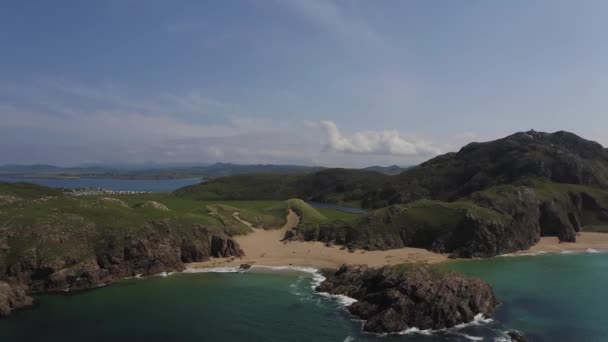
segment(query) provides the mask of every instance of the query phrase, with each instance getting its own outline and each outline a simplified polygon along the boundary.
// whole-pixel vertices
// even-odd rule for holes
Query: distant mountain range
[[[228,163],[217,163],[211,164],[197,163],[161,164],[148,163],[136,165],[121,164],[109,165],[99,165],[95,164],[70,167],[63,167],[45,164],[21,165],[8,165],[0,166],[0,176],[31,178],[66,178],[71,177],[141,179],[152,179],[159,178],[164,179],[187,178],[213,178],[232,175],[261,173],[272,174],[279,174],[304,173],[318,171],[325,168],[314,166],[263,164],[244,165]],[[373,166],[365,169],[392,175],[402,172],[405,168],[394,165],[389,167]]]

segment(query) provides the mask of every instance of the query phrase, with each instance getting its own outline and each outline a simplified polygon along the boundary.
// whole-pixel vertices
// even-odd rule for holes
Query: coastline
[[[237,267],[242,264],[273,266],[294,266],[320,268],[337,268],[343,264],[363,264],[376,267],[406,263],[418,263],[433,264],[448,260],[447,256],[418,248],[406,248],[383,251],[374,251],[356,250],[352,252],[341,246],[327,246],[321,242],[283,241],[286,231],[298,226],[299,219],[294,212],[290,210],[286,223],[281,229],[269,230],[254,228],[251,234],[233,237],[244,251],[246,255],[240,258],[213,258],[208,261],[191,263],[184,265],[189,268]]]
[[[322,242],[282,241],[286,231],[292,229],[297,226],[299,219],[294,212],[290,210],[286,223],[281,229],[267,230],[260,228],[253,228],[253,232],[247,235],[234,237],[244,251],[246,255],[240,258],[213,258],[208,261],[191,263],[186,264],[186,269],[213,268],[238,268],[241,264],[245,264],[272,267],[308,267],[317,269],[328,268],[337,268],[344,264],[358,264],[377,267],[407,263],[430,264],[436,264],[445,262],[449,260],[467,260],[465,259],[451,259],[446,255],[440,254],[423,249],[409,247],[383,251],[370,251],[360,250],[350,251],[340,246],[327,246]],[[560,242],[556,237],[542,237],[538,243],[529,249],[499,256],[524,256],[544,254],[608,251],[608,233],[582,232],[577,235],[577,242],[573,243]],[[234,218],[238,218],[237,212]]]

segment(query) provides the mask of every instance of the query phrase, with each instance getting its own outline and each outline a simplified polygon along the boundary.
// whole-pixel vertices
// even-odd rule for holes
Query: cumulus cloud
[[[395,130],[371,131],[366,131],[356,132],[349,136],[344,136],[333,121],[321,121],[320,124],[326,134],[327,142],[327,148],[332,151],[357,154],[387,155],[402,156],[430,156],[440,154],[441,150],[436,146],[421,140],[416,140],[405,137]]]

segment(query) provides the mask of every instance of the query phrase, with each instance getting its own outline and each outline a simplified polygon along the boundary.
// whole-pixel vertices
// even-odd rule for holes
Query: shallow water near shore
[[[185,273],[168,276],[124,280],[112,286],[74,294],[39,296],[38,307],[19,311],[0,321],[0,341],[140,341],[433,341],[468,341],[472,340],[501,341],[503,330],[518,329],[526,332],[532,341],[604,341],[608,339],[608,328],[603,312],[608,300],[608,253],[499,258],[446,263],[440,267],[479,276],[492,284],[503,303],[493,322],[471,324],[461,328],[438,332],[427,332],[381,337],[361,333],[361,323],[352,319],[338,299],[319,295],[313,292],[311,284],[320,278],[310,269],[298,271],[257,268],[244,273],[235,273],[223,268],[224,273]]]

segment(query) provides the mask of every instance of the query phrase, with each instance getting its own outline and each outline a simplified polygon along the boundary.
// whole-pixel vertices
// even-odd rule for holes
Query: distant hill
[[[379,172],[379,173],[383,173],[389,175],[396,175],[410,168],[411,167],[401,167],[396,165],[393,165],[389,166],[385,166],[387,167],[379,166],[372,166],[364,168],[363,170]]]
[[[556,236],[562,241],[575,241],[579,231],[608,231],[608,151],[599,144],[568,132],[547,133],[530,131],[517,133],[495,141],[468,144],[458,152],[445,154],[391,176],[371,170],[328,169],[304,174],[282,175],[255,175],[224,177],[203,184],[186,187],[176,191],[176,195],[200,199],[255,199],[257,195],[269,199],[283,199],[298,197],[307,200],[326,202],[377,209],[364,215],[356,222],[330,222],[299,226],[295,237],[306,240],[317,240],[368,249],[388,249],[408,246],[425,248],[466,257],[496,255],[529,248],[542,236]]]
[[[160,165],[150,168],[145,165],[140,167],[120,165],[109,166],[95,165],[72,167],[60,167],[49,165],[10,165],[0,166],[0,176],[7,176],[33,178],[50,178],[73,177],[145,179],[164,178],[212,178],[239,174],[258,173],[294,173],[315,171],[322,168],[294,165],[279,165],[267,164],[245,165],[226,163],[216,163],[209,165],[195,165],[191,166],[173,165]]]

